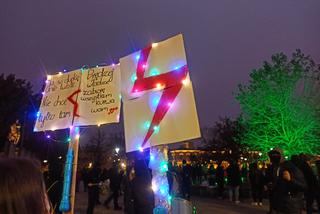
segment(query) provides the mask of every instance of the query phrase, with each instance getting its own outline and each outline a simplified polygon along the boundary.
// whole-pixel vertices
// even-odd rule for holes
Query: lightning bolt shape
[[[154,76],[144,77],[146,69],[147,62],[152,46],[149,46],[141,51],[139,60],[137,65],[136,74],[137,78],[134,83],[133,87],[131,91],[133,93],[140,92],[160,87],[163,88],[163,92],[157,106],[150,125],[141,146],[143,148],[150,138],[154,132],[154,127],[158,127],[161,122],[170,108],[175,99],[179,93],[183,85],[182,81],[186,78],[188,73],[188,69],[187,64],[174,70]]]

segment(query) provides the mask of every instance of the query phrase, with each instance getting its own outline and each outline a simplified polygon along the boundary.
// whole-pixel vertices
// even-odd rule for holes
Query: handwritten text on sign
[[[118,122],[120,109],[120,77],[119,66],[110,66],[94,68],[83,70],[77,70],[62,74],[50,76],[46,82],[46,85],[37,120],[35,127],[35,131],[42,131],[68,128],[73,125],[77,126],[98,125],[108,123]]]

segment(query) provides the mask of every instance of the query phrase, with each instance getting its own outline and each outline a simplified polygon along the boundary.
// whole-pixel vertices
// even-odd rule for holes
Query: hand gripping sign
[[[138,52],[120,59],[121,81],[123,86],[121,86],[124,108],[124,119],[126,143],[126,151],[128,152],[163,144],[168,144],[183,141],[200,137],[200,133],[194,97],[192,85],[189,74],[184,48],[182,35],[178,35],[165,41],[151,45]]]

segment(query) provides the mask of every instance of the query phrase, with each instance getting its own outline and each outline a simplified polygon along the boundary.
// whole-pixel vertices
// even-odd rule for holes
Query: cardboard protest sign
[[[79,106],[79,113],[80,117],[75,117],[74,122],[74,126],[98,125],[103,124],[119,122],[120,106],[120,74],[119,65],[113,65],[115,66],[102,67],[90,69],[83,72],[82,76],[81,85],[80,84],[81,91],[78,98]]]
[[[77,70],[66,73],[49,76],[47,80],[35,127],[34,131],[40,131],[62,129],[68,128],[73,125],[77,126],[98,125],[107,123],[118,122],[120,109],[120,78],[119,65],[108,66],[92,68],[84,70]]]
[[[138,52],[120,59],[121,81],[121,86],[124,108],[124,120],[126,144],[126,151],[129,152],[157,145],[174,143],[200,137],[200,132],[194,97],[192,84],[189,75],[184,48],[182,35],[178,35],[165,41],[152,45]]]

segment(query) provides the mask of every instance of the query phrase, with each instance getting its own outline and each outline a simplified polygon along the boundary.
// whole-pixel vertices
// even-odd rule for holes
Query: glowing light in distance
[[[59,156],[58,159],[62,159],[62,156]]]
[[[50,135],[46,135],[46,138],[49,139],[52,137]]]
[[[52,76],[51,75],[47,75],[47,80],[51,80]]]
[[[92,168],[92,162],[90,162],[88,166],[90,168]]]
[[[142,152],[143,152],[143,148],[141,147],[139,147],[139,151]]]
[[[116,147],[115,149],[116,153],[119,153],[120,149],[121,148]]]
[[[263,153],[259,152],[259,156],[262,156],[262,154]]]
[[[99,127],[102,125],[100,123],[96,125]]]
[[[154,48],[158,46],[158,43],[152,43],[152,48]]]
[[[43,163],[47,163],[48,161],[47,160],[43,160]]]
[[[71,140],[70,136],[67,140],[67,142],[70,142]]]
[[[62,71],[66,72],[68,70],[65,69]]]
[[[45,92],[42,92],[42,95],[45,95]]]
[[[40,116],[40,112],[37,112],[36,116],[39,117]]]
[[[100,65],[96,65],[96,68],[100,67],[98,66]]]
[[[112,64],[113,68],[115,65],[113,62]]]
[[[58,75],[62,75],[63,73],[62,72],[58,72]]]
[[[121,167],[124,168],[127,166],[123,163],[121,163]]]

